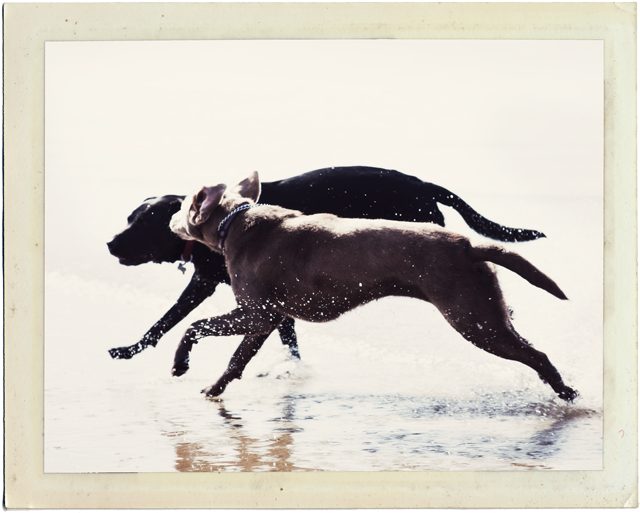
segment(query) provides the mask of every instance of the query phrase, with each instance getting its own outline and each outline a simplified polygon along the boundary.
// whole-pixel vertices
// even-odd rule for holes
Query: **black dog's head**
[[[180,210],[184,196],[166,195],[167,196],[149,198],[140,206],[131,213],[127,220],[128,226],[107,243],[110,253],[119,259],[121,265],[137,265],[149,262],[174,262],[181,258],[186,243],[170,231],[169,224],[172,216]]]

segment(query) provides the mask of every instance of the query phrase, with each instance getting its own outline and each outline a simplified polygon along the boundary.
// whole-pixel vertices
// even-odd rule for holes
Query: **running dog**
[[[227,314],[193,323],[186,331],[176,351],[172,373],[177,377],[188,370],[191,347],[202,337],[240,335],[246,336],[233,356],[227,369],[215,384],[202,391],[208,396],[220,396],[232,379],[240,379],[246,365],[270,334],[288,317],[314,322],[330,321],[361,305],[386,296],[406,296],[432,303],[455,330],[477,347],[502,358],[518,361],[532,368],[564,400],[573,401],[578,393],[565,385],[560,375],[544,353],[536,350],[516,332],[512,325],[492,263],[509,269],[534,285],[561,299],[567,299],[556,283],[519,255],[496,245],[473,245],[467,238],[432,224],[383,220],[343,219],[330,214],[304,215],[299,211],[256,203],[261,193],[258,174],[254,173],[233,188],[222,184],[203,188],[183,201],[181,210],[172,217],[170,229],[183,239],[201,242],[214,251],[224,255],[237,307]]]
[[[396,171],[370,167],[357,166],[319,169],[279,181],[262,183],[262,201],[300,211],[306,214],[329,213],[348,218],[390,219],[437,224],[444,227],[444,217],[438,207],[438,203],[453,207],[476,232],[496,240],[514,242],[534,240],[545,235],[538,231],[505,227],[484,218],[459,197],[445,188]],[[192,262],[195,268],[191,280],[176,302],[144,335],[135,345],[110,349],[112,358],[129,359],[149,346],[156,346],[160,338],[188,315],[216,290],[218,283],[230,283],[223,256],[195,241],[185,242],[169,230],[170,217],[180,209],[184,196],[167,195],[148,199],[129,216],[127,227],[107,244],[110,252],[117,257],[122,265],[133,266],[149,262]],[[299,353],[293,319],[288,317],[278,328],[282,342],[289,347],[292,356],[299,357]],[[182,263],[178,266],[184,273],[185,268]]]

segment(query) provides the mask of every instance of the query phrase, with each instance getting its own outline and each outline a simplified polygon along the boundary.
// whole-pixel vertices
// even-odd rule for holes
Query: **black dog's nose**
[[[114,239],[106,243],[111,254],[115,256],[116,256],[117,247],[117,243],[115,237]]]

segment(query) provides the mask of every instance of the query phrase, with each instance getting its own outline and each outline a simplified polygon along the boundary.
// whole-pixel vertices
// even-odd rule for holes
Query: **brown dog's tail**
[[[519,275],[533,285],[546,291],[558,298],[564,300],[568,299],[555,282],[523,257],[513,252],[507,250],[499,246],[489,245],[484,245],[480,246],[472,246],[470,250],[470,255],[473,260],[478,261],[488,261],[506,268]]]

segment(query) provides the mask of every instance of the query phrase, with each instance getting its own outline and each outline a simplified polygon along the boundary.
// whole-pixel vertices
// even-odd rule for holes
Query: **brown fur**
[[[578,394],[564,384],[559,374],[544,354],[532,348],[512,327],[492,263],[508,268],[536,286],[561,299],[567,298],[555,283],[521,256],[496,245],[473,246],[467,238],[432,224],[412,223],[383,220],[343,219],[329,214],[307,215],[275,206],[259,206],[240,212],[232,222],[224,248],[231,285],[239,306],[226,315],[194,323],[187,331],[176,353],[174,375],[186,373],[190,348],[199,338],[212,335],[243,335],[247,336],[232,359],[229,368],[218,382],[204,391],[209,395],[220,395],[231,379],[239,378],[246,364],[285,316],[316,322],[329,321],[358,306],[385,296],[407,296],[431,302],[461,335],[478,347],[503,358],[520,361],[534,369],[563,399],[573,400]],[[182,210],[172,218],[171,229],[183,238],[198,240],[216,251],[218,246],[218,225],[236,206],[257,201],[261,189],[255,173],[230,190],[223,185],[203,188],[191,198],[184,199]]]

